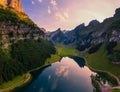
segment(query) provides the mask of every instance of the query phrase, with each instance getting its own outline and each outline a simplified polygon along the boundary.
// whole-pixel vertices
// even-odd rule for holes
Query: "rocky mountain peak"
[[[74,29],[74,30],[78,31],[84,28],[85,26],[85,24],[83,23],[79,25]]]
[[[100,23],[98,20],[92,20],[88,25],[89,27],[93,27]]]
[[[120,15],[120,8],[117,8],[115,12],[114,18],[115,17],[119,17]]]
[[[21,0],[0,0],[0,5],[6,8],[11,7],[15,9],[15,10],[19,12],[23,12],[23,9],[21,4]]]

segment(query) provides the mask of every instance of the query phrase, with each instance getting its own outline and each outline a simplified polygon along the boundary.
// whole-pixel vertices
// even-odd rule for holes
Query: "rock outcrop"
[[[24,13],[21,5],[20,0],[0,0],[0,46],[5,47],[3,48],[8,48],[9,45],[19,40],[30,39],[38,40],[39,39],[44,38],[44,32]]]
[[[0,0],[0,4],[1,6],[6,8],[11,7],[15,9],[15,10],[19,12],[23,12],[23,9],[21,4],[21,0]]]

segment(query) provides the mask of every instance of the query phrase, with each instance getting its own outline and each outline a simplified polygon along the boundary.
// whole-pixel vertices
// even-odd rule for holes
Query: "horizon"
[[[120,7],[120,0],[113,1],[111,0],[100,0],[102,1],[95,0],[91,0],[94,2],[90,2],[90,0],[77,0],[73,1],[67,0],[66,1],[62,0],[27,0],[22,1],[22,5],[25,13],[41,28],[47,29],[45,30],[48,31],[54,31],[60,28],[63,30],[71,30],[75,28],[77,26],[83,23],[85,23],[85,25],[88,25],[90,21],[95,20],[99,20],[97,21],[101,22],[105,19],[113,16],[115,12],[116,9]]]

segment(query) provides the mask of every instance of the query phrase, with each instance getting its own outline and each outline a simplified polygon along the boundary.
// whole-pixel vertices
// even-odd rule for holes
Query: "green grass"
[[[23,76],[18,76],[12,80],[8,82],[4,83],[1,85],[0,86],[0,92],[1,92],[2,89],[2,92],[5,92],[14,88],[23,84],[24,84],[24,83],[30,76],[28,72],[27,74],[21,75]]]
[[[120,92],[120,89],[113,89],[112,92]]]
[[[78,55],[78,51],[76,49],[64,46],[58,46],[56,47],[58,55],[62,57],[63,56],[77,56]]]
[[[106,44],[103,44],[99,50],[99,51],[96,52],[96,53],[88,55],[86,58],[87,63],[89,67],[99,70],[107,71],[117,76],[120,76],[120,72],[119,69],[120,71],[120,66],[118,65],[114,65],[109,61],[107,53],[105,48]]]
[[[111,73],[116,75],[119,76],[120,74],[120,67],[115,65],[111,64],[108,59],[106,50],[105,49],[106,44],[102,45],[100,49],[96,53],[88,55],[87,55],[86,59],[88,66],[95,69],[100,70],[111,72]],[[63,56],[72,56],[70,55],[75,56],[76,54],[76,56],[80,55],[80,52],[79,52],[73,48],[64,46],[63,45],[61,46],[56,46],[57,53],[55,55],[51,55],[51,57],[46,60],[45,65],[53,63],[57,61]],[[23,80],[23,77],[18,77],[14,79],[14,81],[6,83],[5,85],[4,83],[2,87],[6,88],[14,84],[15,84],[15,85]],[[120,92],[120,90],[117,90],[113,89],[112,92]]]
[[[66,56],[77,56],[78,55],[78,51],[73,48],[72,48],[62,45],[57,46],[59,45],[56,46],[57,53],[55,55],[51,55],[51,57],[46,60],[45,64],[53,63],[59,60],[61,57]]]
[[[119,50],[120,52],[120,42],[118,42],[116,48],[115,46],[114,50]]]
[[[59,60],[60,58],[60,56],[56,54],[55,55],[51,55],[51,57],[46,60],[45,63],[46,64],[53,63]]]

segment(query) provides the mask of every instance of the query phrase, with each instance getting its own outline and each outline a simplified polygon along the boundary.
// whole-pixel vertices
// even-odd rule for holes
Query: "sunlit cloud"
[[[42,0],[37,0],[41,3],[44,1]]]
[[[49,5],[48,8],[48,14],[51,14],[51,9]]]
[[[51,5],[56,6],[57,4],[56,0],[52,0],[50,1]]]
[[[29,16],[39,27],[43,27],[48,31],[53,31],[59,28],[59,27],[64,30],[71,30],[78,25],[84,22],[87,26],[88,25],[90,21],[96,19],[100,21],[101,22],[106,18],[112,17],[115,12],[115,9],[119,7],[120,7],[120,0],[93,0],[93,2],[92,2],[89,0],[22,0],[22,3],[24,7],[25,12],[29,15]],[[35,16],[38,15],[40,16]],[[102,8],[101,6],[102,4]],[[52,20],[52,24],[51,22]],[[33,10],[30,10],[31,9]]]
[[[62,22],[65,22],[66,20],[64,16],[59,12],[56,12],[55,15],[56,19]]]
[[[36,3],[32,0],[32,5],[34,5]]]
[[[63,14],[65,18],[69,18],[69,14],[66,12],[63,13]]]
[[[66,12],[62,13],[62,12],[57,11],[55,14],[56,19],[60,21],[61,22],[67,22],[68,18],[69,18],[69,14]]]

